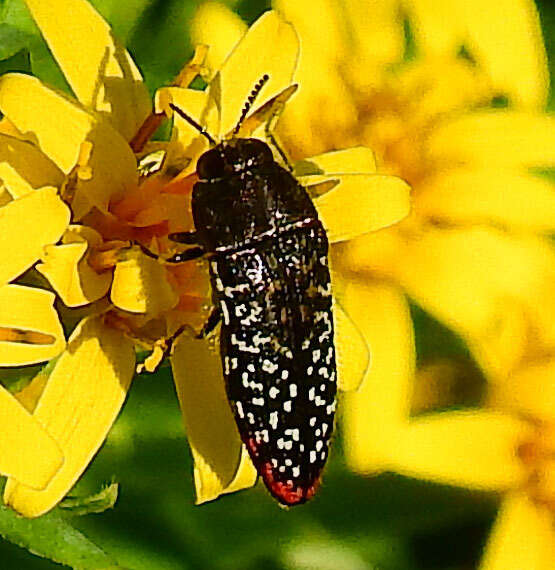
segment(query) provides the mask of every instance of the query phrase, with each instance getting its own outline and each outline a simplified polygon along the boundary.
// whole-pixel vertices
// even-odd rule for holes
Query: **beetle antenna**
[[[233,131],[234,137],[238,133],[241,125],[247,115],[258,95],[264,86],[269,80],[269,74],[264,74],[254,87],[251,92],[243,108],[240,118]]]
[[[211,143],[209,144],[216,146],[216,142],[214,138],[206,131],[206,129],[196,122],[193,118],[188,115],[181,109],[172,103],[169,103],[169,107],[198,131],[203,136]]]

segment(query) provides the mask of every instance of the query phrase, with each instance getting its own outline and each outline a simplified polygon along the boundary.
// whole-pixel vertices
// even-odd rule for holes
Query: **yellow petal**
[[[433,0],[405,0],[406,7],[410,15],[411,29],[415,37],[416,44],[425,54],[448,53],[453,50],[454,46],[459,46],[465,33],[465,23],[462,18],[462,7],[458,1],[449,1],[438,3]]]
[[[552,250],[547,243],[534,237],[518,237],[488,228],[475,227],[466,229],[446,230],[428,230],[416,239],[408,239],[393,252],[389,261],[391,270],[408,293],[413,298],[429,312],[465,337],[473,346],[477,358],[493,367],[510,369],[522,355],[526,347],[526,315],[533,318],[541,332],[551,339],[554,335],[553,275],[555,264]]]
[[[36,147],[30,143],[10,136],[0,134],[0,178],[14,199],[18,198],[36,189],[46,186],[60,187],[64,179],[63,173]]]
[[[210,85],[210,92],[219,105],[220,111],[220,134],[225,134],[233,129],[250,94],[257,83],[266,73],[270,78],[258,95],[255,107],[259,106],[279,93],[291,83],[296,64],[299,46],[297,37],[291,25],[287,23],[275,12],[265,12],[252,26],[226,60],[222,68]]]
[[[42,254],[44,246],[58,241],[65,229],[69,223],[70,213],[68,208],[57,195],[56,188],[42,188],[10,202],[0,209],[0,250],[2,257],[2,262],[0,266],[0,284],[13,280],[29,268],[39,259]]]
[[[60,449],[35,418],[8,392],[0,385],[0,416],[3,422],[2,434],[0,438],[0,473],[4,476],[11,477],[28,486],[39,489],[44,488],[48,482],[55,474],[63,464],[63,457]]]
[[[547,62],[535,5],[529,0],[503,0],[486,4],[477,0],[451,0],[439,3],[433,0],[406,0],[405,5],[409,14],[418,50],[428,55],[456,53],[463,44],[469,53],[488,74],[498,91],[505,91],[517,105],[532,107],[542,106],[545,102],[548,87],[546,66]]]
[[[82,321],[71,336],[68,347],[56,364],[34,413],[34,417],[57,443],[62,450],[65,460],[64,464],[44,490],[36,491],[9,478],[4,493],[5,502],[24,516],[35,517],[46,512],[56,505],[73,486],[103,442],[123,403],[133,375],[135,359],[133,345],[119,333],[105,326],[99,316]]]
[[[397,435],[408,417],[410,401],[410,390],[415,358],[412,331],[412,323],[406,301],[400,291],[386,285],[349,279],[341,299],[345,309],[354,321],[368,343],[371,353],[371,364],[365,379],[358,391],[345,393],[343,410],[346,462],[357,472],[370,473],[382,469],[387,465],[387,455],[390,449],[394,448]]]
[[[165,267],[156,260],[142,254],[138,254],[116,264],[110,296],[112,302],[121,309],[135,313],[147,313],[151,315],[158,315],[163,312],[174,307],[178,301],[178,295],[168,281]]]
[[[410,207],[410,188],[405,182],[396,177],[381,175],[367,175],[345,174],[339,178],[340,184],[322,196],[315,199],[315,206],[327,232],[330,243],[348,240],[363,234],[388,226],[400,220],[408,214]]]
[[[546,55],[537,10],[532,0],[499,0],[485,3],[480,0],[457,0],[467,27],[467,36],[466,47],[481,67],[485,69],[497,89],[509,94],[511,101],[517,105],[531,108],[544,106],[547,98],[549,80]]]
[[[526,417],[533,417],[550,422],[555,421],[555,359],[551,358],[537,363],[531,363],[522,367],[491,387],[488,402],[493,406],[523,414]]]
[[[292,23],[302,40],[303,56],[307,49],[319,53],[323,61],[339,59],[346,54],[348,48],[342,26],[341,15],[334,0],[307,0],[301,3],[293,0],[275,0],[273,4],[279,12],[283,14],[286,20]]]
[[[418,214],[448,223],[461,224],[482,224],[501,225],[505,227],[547,233],[555,230],[555,193],[553,184],[544,179],[513,171],[483,168],[474,170],[459,169],[449,170],[432,179],[427,180],[419,186],[418,199],[415,205]]]
[[[399,433],[397,440],[390,450],[391,468],[400,473],[437,482],[477,489],[504,490],[525,482],[527,470],[517,454],[517,447],[533,435],[531,425],[512,416],[491,411],[469,411],[440,413],[411,420],[407,427]]]
[[[63,244],[47,246],[43,258],[43,263],[37,265],[37,270],[47,278],[66,306],[71,307],[81,306],[98,300],[108,292],[112,279],[112,272],[97,273],[88,263],[85,255],[89,247],[99,244],[102,238],[97,232],[85,226],[71,225],[63,237]]]
[[[398,5],[394,0],[349,0],[342,4],[336,4],[336,18],[339,22],[345,18],[351,37],[352,60],[358,69],[358,74],[362,76],[373,67],[381,67],[401,61],[403,57],[405,38]],[[365,77],[361,77],[361,82],[367,81]]]
[[[555,165],[555,120],[553,116],[512,111],[490,110],[464,115],[451,121],[444,122],[431,133],[427,150],[432,160],[436,161],[439,169],[463,163],[487,167],[549,167]]]
[[[545,570],[552,570],[555,557],[555,531],[553,527],[553,513],[546,507],[534,502],[523,492],[514,492],[507,495],[503,501],[496,521],[491,532],[479,570],[520,570],[524,569]]]
[[[351,174],[372,174],[376,172],[376,165],[374,153],[371,149],[361,146],[329,152],[300,161],[296,163],[294,172],[296,177],[305,185],[311,184],[311,176]]]
[[[17,285],[5,285],[0,287],[0,366],[19,366],[33,364],[51,359],[59,354],[65,347],[65,340],[64,333],[57,314],[53,306],[55,297],[52,293],[40,289]]]
[[[216,352],[210,349],[206,341],[194,340],[183,335],[177,341],[171,360],[173,373],[186,431],[194,462],[194,478],[197,504],[212,500],[224,493],[252,486],[256,480],[256,473],[244,451],[226,394],[220,360]]]
[[[334,325],[334,341],[336,352],[337,380],[338,388],[344,391],[349,391],[358,389],[361,385],[367,373],[370,363],[370,355],[368,346],[365,339],[360,331],[356,326],[350,316],[347,315],[337,300],[333,305]]]
[[[151,110],[150,96],[139,71],[129,54],[113,36],[113,32],[104,20],[89,3],[83,0],[64,0],[54,3],[43,0],[25,0],[51,51],[78,99],[84,105],[105,115],[126,140],[130,140],[136,132]]]
[[[33,77],[19,74],[8,74],[0,77],[0,109],[28,139],[35,143],[65,174],[69,173],[77,164],[84,143],[92,144],[92,150],[86,166],[92,170],[92,177],[88,180],[80,179],[72,205],[75,219],[79,219],[95,205],[102,210],[106,209],[108,202],[121,196],[127,187],[137,183],[136,160],[130,148],[118,132],[107,122],[95,117],[70,100],[46,87]]]
[[[25,387],[13,395],[18,401],[28,412],[33,413],[46,385],[55,361],[51,361],[50,363],[42,368]]]
[[[343,5],[339,6],[335,0],[319,0],[300,2],[292,0],[278,0],[274,5],[294,27],[299,36],[301,44],[301,53],[295,79],[300,85],[299,92],[286,108],[280,121],[279,129],[288,150],[295,158],[323,152],[330,149],[330,143],[326,139],[325,133],[339,133],[351,128],[357,122],[357,112],[352,97],[352,91],[345,80],[345,69],[353,55],[353,44],[350,33],[345,33],[346,25]]]
[[[225,5],[217,2],[209,1],[199,5],[190,25],[191,44],[207,44],[209,48],[206,63],[213,72],[220,69],[227,56],[247,31],[247,27],[240,17]]]

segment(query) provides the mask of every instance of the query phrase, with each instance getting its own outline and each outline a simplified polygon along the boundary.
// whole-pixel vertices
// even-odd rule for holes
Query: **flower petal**
[[[555,422],[555,357],[536,363],[532,363],[525,366],[509,375],[501,381],[491,386],[488,402],[495,407],[520,413],[527,417],[532,417],[549,422]]]
[[[365,339],[350,317],[336,300],[333,306],[334,326],[334,341],[336,352],[337,380],[338,388],[344,391],[349,391],[358,389],[361,385],[368,371],[370,363],[370,353]]]
[[[341,4],[334,3],[336,11],[335,19],[340,22],[344,18],[347,24],[346,28],[350,33],[350,47],[352,53],[349,59],[355,64],[359,75],[365,75],[368,70],[378,66],[382,67],[402,61],[405,46],[403,25],[399,13],[399,4],[393,0],[349,0]],[[367,81],[365,77],[360,77],[361,82]]]
[[[479,0],[456,0],[461,9],[467,28],[467,38],[466,46],[479,65],[485,69],[495,86],[509,94],[512,102],[522,107],[541,108],[545,105],[548,93],[549,79],[546,54],[537,11],[533,1],[529,0],[499,0],[487,4]]]
[[[494,412],[477,410],[471,411],[439,413],[411,420],[405,429],[399,433],[395,444],[390,451],[391,468],[400,473],[437,482],[476,489],[503,490],[519,485],[526,479],[527,471],[524,464],[517,454],[517,447],[532,436],[533,430],[529,424],[512,416]]]
[[[42,427],[40,423],[6,390],[0,386],[0,416],[3,422],[2,434],[0,438],[0,473],[4,476],[11,477],[28,486],[39,489],[43,489],[63,464],[63,456],[58,446]]]
[[[186,431],[194,461],[194,476],[197,504],[212,500],[224,493],[252,486],[256,480],[256,473],[244,451],[226,394],[220,360],[216,353],[210,349],[206,341],[193,340],[182,335],[176,343],[171,360],[173,373]]]
[[[18,285],[5,285],[0,287],[0,366],[20,366],[33,364],[48,360],[58,355],[65,348],[65,340],[64,333],[57,314],[53,306],[55,298],[53,294],[45,290]]]
[[[89,247],[101,243],[101,235],[87,226],[72,225],[68,229],[63,237],[63,244],[46,246],[43,258],[43,263],[38,264],[36,269],[47,278],[66,306],[71,307],[81,306],[98,300],[108,292],[112,279],[112,272],[98,273],[89,265],[85,256]]]
[[[79,219],[94,206],[104,211],[109,201],[121,197],[126,188],[137,183],[136,160],[130,148],[118,132],[107,122],[95,117],[70,100],[43,85],[35,77],[19,74],[6,74],[0,78],[0,109],[28,139],[32,140],[66,175],[78,164],[84,143],[92,145],[92,149],[86,165],[92,172],[92,176],[87,179],[79,177],[77,190],[72,205],[75,219]]]
[[[368,343],[371,353],[371,363],[365,379],[358,391],[345,393],[343,410],[346,462],[357,472],[369,473],[382,469],[387,465],[386,459],[390,449],[395,447],[397,433],[405,423],[409,412],[411,384],[415,359],[411,321],[407,304],[401,292],[385,284],[349,279],[341,299],[345,309],[354,321]]]
[[[416,211],[420,215],[453,224],[481,224],[502,225],[506,227],[537,232],[553,232],[555,228],[555,192],[553,184],[542,178],[508,170],[482,168],[474,170],[458,169],[445,171],[434,178],[426,180],[418,189],[418,199],[415,205]]]
[[[205,44],[209,46],[206,62],[209,68],[213,71],[220,69],[227,56],[247,31],[247,27],[240,17],[225,5],[218,2],[209,1],[201,4],[197,9],[191,23],[190,28],[191,44]]]
[[[410,209],[410,188],[405,182],[398,178],[384,175],[366,175],[346,174],[339,177],[339,185],[314,201],[319,216],[326,229],[330,243],[348,240],[363,234],[368,233],[395,223],[407,215]]]
[[[64,179],[63,173],[36,147],[30,143],[10,136],[0,134],[0,178],[9,191],[13,198],[18,198],[36,189],[46,186],[61,187]]]
[[[154,316],[174,307],[178,301],[178,295],[168,281],[165,267],[156,260],[140,253],[116,264],[110,296],[112,302],[121,309],[135,313],[147,313]]]
[[[0,266],[0,284],[9,282],[31,267],[41,256],[45,245],[56,243],[69,223],[70,215],[69,209],[58,196],[55,188],[42,188],[10,202],[0,209],[0,226],[3,230],[0,234],[0,252],[2,252],[2,262]]]
[[[527,320],[532,319],[540,335],[548,339],[555,338],[555,304],[553,298],[553,286],[555,259],[548,243],[534,237],[518,237],[489,228],[477,227],[465,229],[445,230],[430,229],[392,250],[389,261],[390,270],[412,298],[429,312],[462,335],[471,345],[475,356],[491,375],[506,373],[518,362],[527,346]],[[361,260],[366,251],[355,256]]]
[[[430,135],[427,150],[431,159],[441,168],[449,167],[453,165],[468,164],[489,167],[552,167],[555,163],[555,116],[544,115],[512,111],[491,110],[471,113],[452,120],[441,123]]]
[[[438,3],[433,0],[406,0],[405,5],[411,17],[417,48],[427,54],[456,53],[463,44],[480,66],[484,68],[499,90],[505,90],[517,104],[530,107],[542,106],[545,102],[547,91],[547,62],[535,5],[530,1],[503,0],[485,5],[478,0],[454,0]]]
[[[511,493],[503,500],[499,514],[491,532],[479,570],[519,570],[523,569],[550,570],[555,559],[555,531],[553,527],[552,511],[532,501],[523,491]]]
[[[311,184],[311,176],[335,176],[343,174],[374,174],[376,170],[375,156],[372,150],[363,146],[349,148],[325,153],[297,162],[294,166],[294,172],[296,177],[305,185]]]
[[[87,107],[98,111],[107,117],[115,128],[127,141],[132,138],[151,110],[149,93],[136,66],[129,54],[113,36],[112,30],[91,4],[83,0],[64,0],[54,3],[44,0],[25,0],[50,49],[79,101]]]
[[[4,493],[5,502],[24,516],[35,517],[47,512],[59,502],[75,483],[103,442],[123,403],[133,375],[135,359],[133,344],[119,333],[105,326],[100,317],[86,319],[79,324],[70,338],[68,348],[57,362],[34,413],[36,419],[61,448],[65,459],[65,463],[43,491],[36,491],[9,478]]]
[[[220,125],[219,134],[225,134],[233,129],[250,94],[257,83],[266,74],[270,77],[255,101],[258,107],[279,93],[291,83],[297,60],[299,46],[297,37],[291,25],[287,23],[275,12],[267,12],[256,21],[226,60],[222,68],[210,85],[210,92],[220,108]]]

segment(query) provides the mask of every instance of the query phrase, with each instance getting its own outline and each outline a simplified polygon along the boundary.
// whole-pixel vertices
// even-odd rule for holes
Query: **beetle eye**
[[[200,179],[205,179],[203,180],[218,178],[223,176],[225,172],[225,163],[221,153],[217,147],[204,153],[199,159],[197,163],[197,173]]]

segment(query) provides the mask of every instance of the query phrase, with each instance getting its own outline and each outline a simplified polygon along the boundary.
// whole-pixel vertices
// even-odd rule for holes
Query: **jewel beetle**
[[[171,239],[194,246],[168,260],[175,263],[203,256],[208,259],[214,308],[200,335],[206,335],[221,321],[220,350],[227,394],[240,435],[258,472],[271,494],[281,503],[288,506],[304,503],[314,495],[327,459],[336,406],[336,363],[331,283],[328,262],[328,242],[324,228],[307,192],[290,171],[275,160],[270,146],[259,139],[237,137],[239,127],[268,76],[264,76],[252,92],[232,136],[218,143],[195,121],[175,105],[169,106],[209,140],[211,147],[198,160],[196,170],[199,179],[193,187],[192,208],[195,231],[172,234]]]

